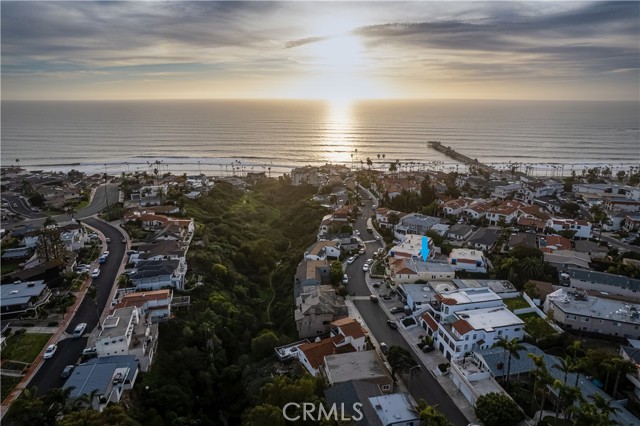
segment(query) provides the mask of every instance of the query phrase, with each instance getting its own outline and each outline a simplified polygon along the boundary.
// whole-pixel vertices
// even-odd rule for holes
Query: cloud
[[[324,41],[331,37],[310,37],[296,40],[288,41],[285,44],[285,48],[288,49],[308,44]]]

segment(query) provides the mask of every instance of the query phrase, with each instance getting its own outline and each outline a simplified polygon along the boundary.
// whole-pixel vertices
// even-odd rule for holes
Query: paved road
[[[601,237],[602,241],[606,242],[611,243],[612,247],[617,248],[623,251],[632,251],[640,254],[640,247],[623,243],[620,240],[613,238],[609,235],[607,235],[603,232]]]
[[[107,202],[106,193],[108,194],[109,205],[117,203],[119,199],[119,190],[117,185],[113,184],[109,184],[105,193],[104,185],[97,188],[90,204],[85,208],[78,211],[73,217],[81,219],[95,215],[106,208]],[[10,207],[4,207],[20,214],[27,219],[20,221],[8,223],[3,223],[3,228],[10,229],[20,225],[27,224],[37,227],[41,226],[46,218],[45,214],[33,212],[28,206],[24,200],[15,195],[7,194],[3,194],[2,198],[10,202]],[[58,222],[67,222],[71,220],[70,216],[65,214],[52,217]],[[16,208],[12,207],[14,203],[19,206]]]
[[[432,375],[427,371],[427,367],[415,356],[417,364],[421,367],[419,373],[410,379],[409,388],[410,393],[416,401],[424,400],[429,405],[435,406],[440,412],[444,414],[451,423],[456,426],[466,426],[469,422],[452,400]],[[371,332],[379,343],[383,342],[390,346],[401,346],[413,354],[413,351],[400,333],[396,330],[391,329],[386,323],[387,318],[379,304],[373,303],[367,300],[356,300],[354,303]]]
[[[126,245],[121,242],[122,234],[114,227],[93,217],[85,220],[87,224],[97,229],[112,240],[108,247],[110,254],[106,263],[100,266],[100,276],[92,280],[91,285],[97,287],[97,306],[87,294],[79,306],[77,312],[66,329],[66,333],[71,334],[77,324],[83,322],[87,323],[86,335],[92,331],[98,324],[98,312],[102,312],[107,304],[110,303],[109,297],[117,276],[120,265],[124,257]],[[64,382],[59,376],[66,365],[77,363],[82,351],[86,346],[87,338],[76,339],[62,337],[58,344],[58,349],[55,355],[49,360],[45,360],[42,366],[29,383],[28,387],[37,386],[37,395],[43,395],[49,390],[56,387],[61,387]]]

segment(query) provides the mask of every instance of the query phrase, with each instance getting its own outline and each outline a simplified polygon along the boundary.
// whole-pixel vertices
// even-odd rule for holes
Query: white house
[[[546,225],[548,228],[552,228],[554,231],[559,232],[565,230],[571,231],[575,231],[575,235],[574,238],[581,238],[588,239],[592,237],[592,225],[589,221],[561,218],[551,218],[547,220]]]
[[[471,272],[476,272],[487,273],[487,261],[482,251],[481,250],[459,249],[454,249],[449,253],[448,262],[454,270],[463,270]]]

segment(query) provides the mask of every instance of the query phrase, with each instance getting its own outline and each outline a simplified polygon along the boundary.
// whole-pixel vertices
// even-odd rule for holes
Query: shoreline
[[[17,166],[28,172],[41,171],[45,173],[67,173],[74,170],[90,175],[106,173],[112,175],[143,173],[152,173],[155,168],[159,169],[161,174],[170,173],[176,175],[189,174],[201,174],[214,177],[227,177],[264,172],[267,176],[276,177],[291,173],[294,168],[309,166],[317,167],[327,165],[345,166],[353,170],[370,169],[367,165],[358,165],[354,162],[328,162],[310,161],[304,164],[277,164],[251,161],[251,159],[211,158],[186,158],[165,157],[145,162],[138,161],[134,162],[127,161],[99,163],[78,163],[35,165],[17,163],[9,165],[2,165],[2,170]],[[585,170],[596,167],[610,167],[613,177],[622,170],[628,173],[638,167],[636,162],[620,163],[598,161],[587,163],[583,162],[577,163],[533,163],[521,162],[483,163],[508,174],[513,167],[518,171],[541,178],[555,178],[570,177],[573,171],[579,176]],[[418,162],[414,161],[400,162],[400,172],[418,172],[423,171],[468,173],[468,165],[451,160],[447,161]],[[382,172],[387,171],[391,161],[374,161],[370,170]]]

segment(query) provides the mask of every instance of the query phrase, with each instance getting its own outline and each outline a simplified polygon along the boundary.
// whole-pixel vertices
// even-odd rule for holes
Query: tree
[[[495,392],[491,392],[483,395],[478,398],[475,405],[475,413],[479,420],[486,426],[500,426],[513,425],[517,424],[525,418],[525,416],[518,406],[509,396]]]
[[[392,377],[396,382],[396,372],[406,372],[412,367],[417,366],[416,362],[410,352],[403,348],[399,346],[391,346],[388,351],[387,356],[387,360],[391,368]]]
[[[535,283],[531,281],[529,281],[524,285],[523,290],[530,298],[535,299],[539,298],[540,294]]]
[[[369,158],[371,157],[367,157],[366,162],[368,166],[368,167],[370,170],[373,163],[371,159]]]
[[[330,266],[330,280],[333,285],[338,285],[342,280],[344,273],[342,267],[342,263],[338,261],[333,261]]]
[[[54,260],[63,260],[66,255],[66,249],[60,237],[61,233],[60,229],[56,226],[44,226],[39,232],[36,247],[36,256],[43,262]]]
[[[528,357],[531,358],[536,368],[533,373],[535,378],[533,391],[532,406],[532,410],[534,410],[536,406],[536,398],[540,397],[540,403],[538,407],[540,414],[540,422],[542,419],[546,397],[548,392],[548,387],[552,382],[551,377],[547,370],[543,355],[536,355],[529,352]]]
[[[526,348],[515,338],[510,339],[512,340],[505,339],[507,338],[500,337],[497,342],[492,346],[496,347],[503,348],[505,355],[508,351],[508,358],[506,379],[505,382],[508,383],[510,378],[510,371],[512,356],[519,360],[520,356],[518,352]]]
[[[533,257],[529,257],[522,260],[520,264],[520,268],[524,275],[529,279],[540,279],[544,272],[544,261],[541,259]]]
[[[434,406],[427,405],[424,401],[420,401],[418,405],[419,414],[420,418],[420,426],[451,426],[451,424],[448,420],[446,416],[436,410]]]
[[[616,373],[614,386],[613,391],[611,395],[615,399],[617,392],[621,376],[624,376],[629,373],[633,373],[637,371],[636,365],[630,361],[620,357],[617,357],[612,359],[613,366]]]
[[[251,354],[257,359],[261,359],[266,358],[273,354],[274,348],[278,345],[279,341],[278,337],[273,331],[269,330],[265,330],[259,335],[251,340]]]

